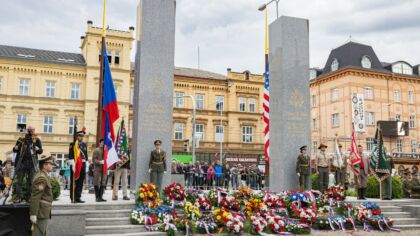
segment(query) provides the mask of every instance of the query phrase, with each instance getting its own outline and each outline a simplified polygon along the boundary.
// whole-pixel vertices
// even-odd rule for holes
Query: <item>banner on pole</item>
[[[364,105],[365,107],[364,99],[364,95],[362,94],[354,94],[352,97],[352,117],[354,126],[354,130],[357,132],[365,132],[365,110]]]

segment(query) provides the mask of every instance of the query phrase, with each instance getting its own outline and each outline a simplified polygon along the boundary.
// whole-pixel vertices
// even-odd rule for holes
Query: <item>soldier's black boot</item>
[[[107,200],[103,199],[103,196],[105,188],[106,187],[101,186],[99,192],[99,201],[103,202],[107,202],[105,201]]]
[[[360,200],[362,199],[361,188],[356,189],[358,190],[358,194],[357,197],[358,195],[357,199]]]
[[[94,186],[95,196],[96,202],[100,202],[99,197],[99,190],[98,186]]]
[[[365,196],[365,192],[366,188],[361,188],[361,198],[362,200],[366,200]]]

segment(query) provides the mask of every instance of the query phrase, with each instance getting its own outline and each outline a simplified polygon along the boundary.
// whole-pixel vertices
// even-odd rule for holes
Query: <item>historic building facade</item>
[[[420,127],[419,123],[420,113],[420,84],[419,65],[413,66],[403,60],[392,63],[386,63],[379,60],[371,46],[350,42],[331,51],[324,69],[311,69],[310,74],[311,110],[311,141],[312,153],[316,153],[318,145],[323,143],[329,146],[329,151],[334,152],[333,138],[337,134],[346,151],[350,144],[350,139],[352,131],[352,119],[351,98],[353,94],[364,94],[365,104],[366,132],[357,133],[357,142],[363,145],[365,150],[369,151],[372,149],[377,121],[405,121],[409,123],[409,136],[393,137],[384,138],[388,153],[397,156],[400,169],[410,167],[417,169],[420,161],[419,157]]]
[[[0,45],[0,159],[4,159],[10,151],[19,135],[19,131],[29,125],[33,125],[41,139],[47,154],[51,154],[62,160],[68,154],[68,144],[73,140],[72,129],[77,116],[79,128],[86,127],[87,133],[85,140],[91,150],[95,142],[96,136],[97,104],[101,39],[101,28],[94,27],[91,21],[88,21],[86,34],[81,37],[80,53],[69,53]],[[263,76],[248,72],[238,73],[227,70],[227,76],[189,68],[175,68],[173,152],[180,155],[190,155],[191,148],[185,152],[184,147],[187,139],[191,140],[192,127],[191,118],[192,111],[191,100],[180,96],[192,95],[197,102],[196,137],[200,140],[197,149],[197,157],[207,161],[220,151],[220,137],[223,137],[223,152],[228,161],[242,158],[241,161],[255,163],[257,158],[263,151],[263,129],[262,112]],[[107,29],[107,49],[117,95],[120,117],[128,121],[128,133],[131,134],[133,114],[132,109],[134,78],[133,66],[130,58],[134,37],[134,28],[130,27],[128,31]],[[119,122],[115,122],[115,129],[119,127]]]

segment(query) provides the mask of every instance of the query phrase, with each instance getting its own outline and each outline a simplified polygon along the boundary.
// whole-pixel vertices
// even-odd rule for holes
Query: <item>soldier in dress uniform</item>
[[[383,200],[392,200],[392,170],[394,167],[394,162],[392,156],[388,155],[386,158],[386,161],[387,167],[389,170],[390,174],[384,179],[381,187],[382,187]]]
[[[40,171],[36,175],[34,179],[31,191],[30,206],[30,220],[32,223],[32,236],[45,236],[48,224],[51,218],[51,212],[52,204],[53,200],[52,187],[48,174],[52,171],[52,167],[54,164],[52,157],[42,156],[39,161],[39,165]]]
[[[310,158],[307,154],[307,146],[303,146],[301,147],[300,148],[300,154],[297,158],[296,168],[296,172],[299,178],[299,184],[301,189],[306,190],[309,188],[310,179]]]
[[[325,144],[321,144],[318,148],[320,152],[316,154],[316,170],[318,174],[318,187],[321,192],[323,192],[327,189],[328,185],[330,170],[331,159],[325,152],[327,147]]]
[[[98,147],[94,150],[92,159],[94,166],[94,178],[93,182],[95,191],[96,202],[102,202],[106,201],[103,197],[104,192],[106,185],[107,176],[106,172],[104,175],[104,158],[103,154],[104,146],[104,141],[102,138],[100,141],[99,147]],[[107,171],[106,169],[105,172]]]
[[[83,203],[85,202],[81,200],[81,196],[83,189],[83,185],[86,174],[86,168],[88,160],[87,145],[83,142],[83,138],[85,134],[85,132],[84,131],[80,131],[76,133],[76,134],[80,152],[81,152],[82,158],[82,165],[79,178],[77,180],[73,180],[73,175],[75,166],[74,159],[75,161],[74,150],[74,142],[70,143],[69,148],[69,152],[70,174],[70,182],[71,180],[70,189],[70,199],[74,202],[79,203]],[[74,195],[75,199],[73,199],[73,181],[75,184],[74,191]]]
[[[161,146],[162,142],[159,140],[154,141],[155,149],[151,153],[149,164],[150,182],[151,182],[156,185],[156,188],[159,193],[161,193],[161,187],[163,175],[167,171],[166,164],[166,152],[162,150],[161,151]]]
[[[26,201],[29,201],[30,195],[31,194],[30,189],[32,189],[32,183],[34,176],[38,170],[38,155],[42,154],[43,152],[41,141],[35,134],[35,128],[31,126],[28,126],[26,134],[22,136],[17,140],[16,144],[13,149],[13,152],[16,153],[15,166],[15,175],[17,175],[17,184],[16,186],[17,202],[22,202],[22,186],[25,175],[27,178],[27,182]]]
[[[365,195],[367,184],[370,171],[370,159],[368,155],[363,153],[363,147],[360,145],[358,145],[358,149],[360,158],[361,158],[360,167],[360,171],[359,175],[355,177],[355,181],[358,189],[358,199],[361,200],[366,200]]]

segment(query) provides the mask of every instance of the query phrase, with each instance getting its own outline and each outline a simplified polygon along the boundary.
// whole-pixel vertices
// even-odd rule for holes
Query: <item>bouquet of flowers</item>
[[[266,215],[266,220],[268,225],[268,229],[270,233],[277,233],[281,232],[285,230],[285,219],[273,213],[271,213]]]
[[[254,213],[258,213],[261,206],[262,207],[263,205],[262,200],[258,198],[253,198],[245,202],[245,212],[248,218],[249,217]]]
[[[194,220],[200,219],[201,213],[199,209],[196,205],[191,203],[192,202],[186,202],[184,209],[184,213],[187,219]]]
[[[223,197],[221,201],[221,206],[227,209],[229,209],[233,211],[239,211],[241,207],[241,203],[237,200],[235,196],[231,195],[226,195],[228,196]]]
[[[235,235],[239,235],[242,234],[244,227],[244,218],[241,214],[237,213],[233,214],[231,214],[228,216],[228,220],[226,224],[226,228],[228,232]]]
[[[310,234],[310,228],[307,226],[300,224],[292,222],[290,222],[286,224],[285,230],[290,233],[299,235],[302,234]]]
[[[190,188],[185,191],[186,197],[186,201],[193,202],[195,202],[197,198],[198,198],[200,194],[202,194],[201,190],[193,189],[195,188]]]
[[[280,197],[274,194],[267,194],[264,201],[265,205],[267,205],[267,207],[271,209],[273,208],[275,209],[286,208],[286,205],[283,200],[280,199]]]
[[[229,210],[222,208],[218,209],[215,209],[213,212],[214,217],[216,220],[217,225],[220,227],[224,227],[228,221],[228,217],[231,213],[230,214]]]
[[[301,223],[310,223],[314,221],[316,216],[316,212],[313,209],[305,207],[298,208],[295,203],[292,202],[291,205],[292,210],[295,216],[299,218]]]
[[[244,186],[237,189],[239,190],[237,191],[233,194],[238,200],[243,201],[250,199],[252,196],[252,190],[248,187]]]
[[[131,224],[134,224],[139,225],[144,224],[145,220],[145,215],[144,211],[140,211],[135,209],[134,210],[133,209],[131,213],[130,220]]]
[[[344,187],[340,186],[332,186],[328,188],[327,188],[326,192],[326,196],[328,199],[332,199],[331,198],[337,201],[343,201],[345,198],[345,191]]]
[[[209,235],[216,232],[218,227],[216,223],[213,222],[197,221],[195,223],[195,228],[199,234],[204,234]]]
[[[218,207],[218,194],[217,190],[213,189],[211,189],[208,193],[207,195],[209,199],[211,202],[212,206],[216,207],[217,205]]]
[[[208,198],[203,194],[196,199],[195,204],[197,206],[203,211],[207,211],[207,212],[212,210],[212,205],[210,199]]]
[[[258,214],[255,214],[250,217],[250,221],[252,225],[252,234],[256,234],[259,235],[264,231],[265,231],[267,227],[267,223],[266,219],[262,217],[262,216]]]
[[[136,201],[137,204],[143,206],[155,207],[155,206],[159,205],[159,193],[157,193],[156,188],[156,186],[152,183],[148,183],[150,184],[141,184],[138,190],[138,195]]]
[[[178,183],[173,183],[169,185],[164,189],[165,195],[167,200],[172,201],[183,201],[185,198],[185,189]]]

